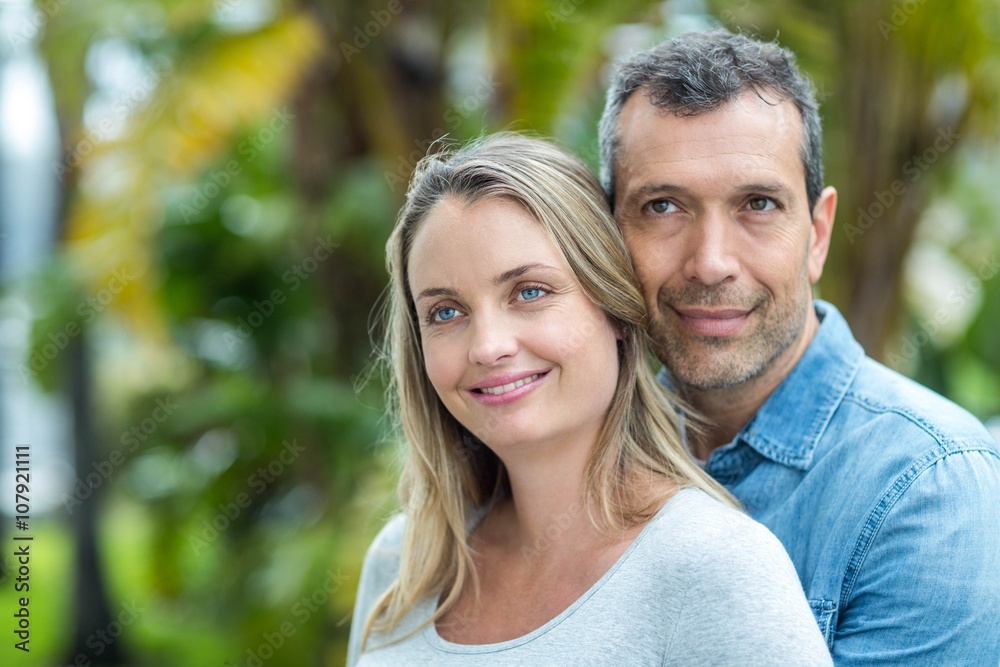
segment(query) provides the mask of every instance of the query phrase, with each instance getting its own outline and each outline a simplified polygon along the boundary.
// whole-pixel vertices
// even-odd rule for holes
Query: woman
[[[548,143],[513,135],[496,135],[452,154],[427,157],[419,165],[386,252],[391,279],[386,356],[393,370],[393,392],[410,453],[399,489],[404,510],[383,529],[367,554],[351,629],[349,665],[750,664],[831,664],[790,562],[775,537],[738,511],[732,498],[692,462],[679,439],[675,405],[655,380],[646,358],[645,308],[628,256],[594,175],[577,159]]]

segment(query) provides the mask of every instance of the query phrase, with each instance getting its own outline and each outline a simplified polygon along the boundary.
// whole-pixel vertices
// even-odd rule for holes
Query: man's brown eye
[[[650,203],[650,210],[655,213],[663,213],[667,212],[670,206],[670,202],[665,200],[657,200]]]

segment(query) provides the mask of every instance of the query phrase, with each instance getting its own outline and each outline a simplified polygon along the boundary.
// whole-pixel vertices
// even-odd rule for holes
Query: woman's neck
[[[588,499],[584,482],[588,451],[583,448],[565,448],[562,452],[550,450],[543,452],[536,450],[527,456],[509,457],[505,465],[511,488],[511,499],[501,525],[505,527],[504,542],[527,556],[557,555],[560,546],[583,540],[588,544],[594,539],[595,529],[588,517],[587,508]]]
[[[511,501],[498,506],[487,537],[494,545],[503,543],[504,549],[517,550],[527,564],[543,568],[549,564],[565,562],[581,551],[620,541],[630,530],[619,531],[595,526],[590,517],[598,512],[586,488],[585,477],[589,451],[584,448],[568,448],[561,452],[553,450],[541,455],[536,449],[530,456],[506,457],[505,466],[511,489]],[[674,485],[667,479],[651,474],[633,476],[628,483],[630,495],[643,505],[659,505],[673,491]]]

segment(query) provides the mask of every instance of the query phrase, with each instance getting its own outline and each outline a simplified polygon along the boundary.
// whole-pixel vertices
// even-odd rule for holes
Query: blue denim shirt
[[[783,543],[795,565],[807,597],[837,665],[978,665],[996,667],[1000,662],[1000,453],[996,442],[980,422],[953,403],[866,357],[840,313],[830,304],[816,300],[815,307],[822,324],[799,363],[732,442],[713,451],[704,468],[739,499],[751,516],[768,527]]]

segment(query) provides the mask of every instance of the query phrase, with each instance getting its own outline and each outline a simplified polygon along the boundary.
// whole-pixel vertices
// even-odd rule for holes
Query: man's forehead
[[[619,176],[627,175],[631,167],[640,168],[643,163],[677,160],[722,158],[736,155],[753,162],[754,157],[766,160],[795,161],[800,169],[803,125],[799,111],[789,99],[778,101],[773,96],[761,98],[753,91],[747,91],[739,97],[716,108],[699,113],[686,115],[654,106],[646,94],[635,94],[627,102],[621,115],[616,170]]]
[[[707,109],[665,107],[656,103],[655,97],[645,88],[640,88],[627,99],[620,115],[617,136],[621,142],[629,136],[632,126],[656,118],[664,118],[675,119],[680,122],[689,121],[697,122],[705,120],[730,119],[748,115],[762,115],[779,124],[776,130],[785,128],[802,130],[803,125],[801,115],[792,100],[786,97],[780,97],[776,92],[766,89],[748,89],[732,99]]]
[[[751,90],[717,108],[689,115],[653,106],[646,95],[634,95],[623,110],[615,170],[616,204],[622,204],[648,189],[669,187],[708,188],[717,193],[754,184],[790,187],[801,179],[804,187],[805,166],[802,160],[802,120],[797,108],[790,100],[775,101],[774,96],[763,98]]]

